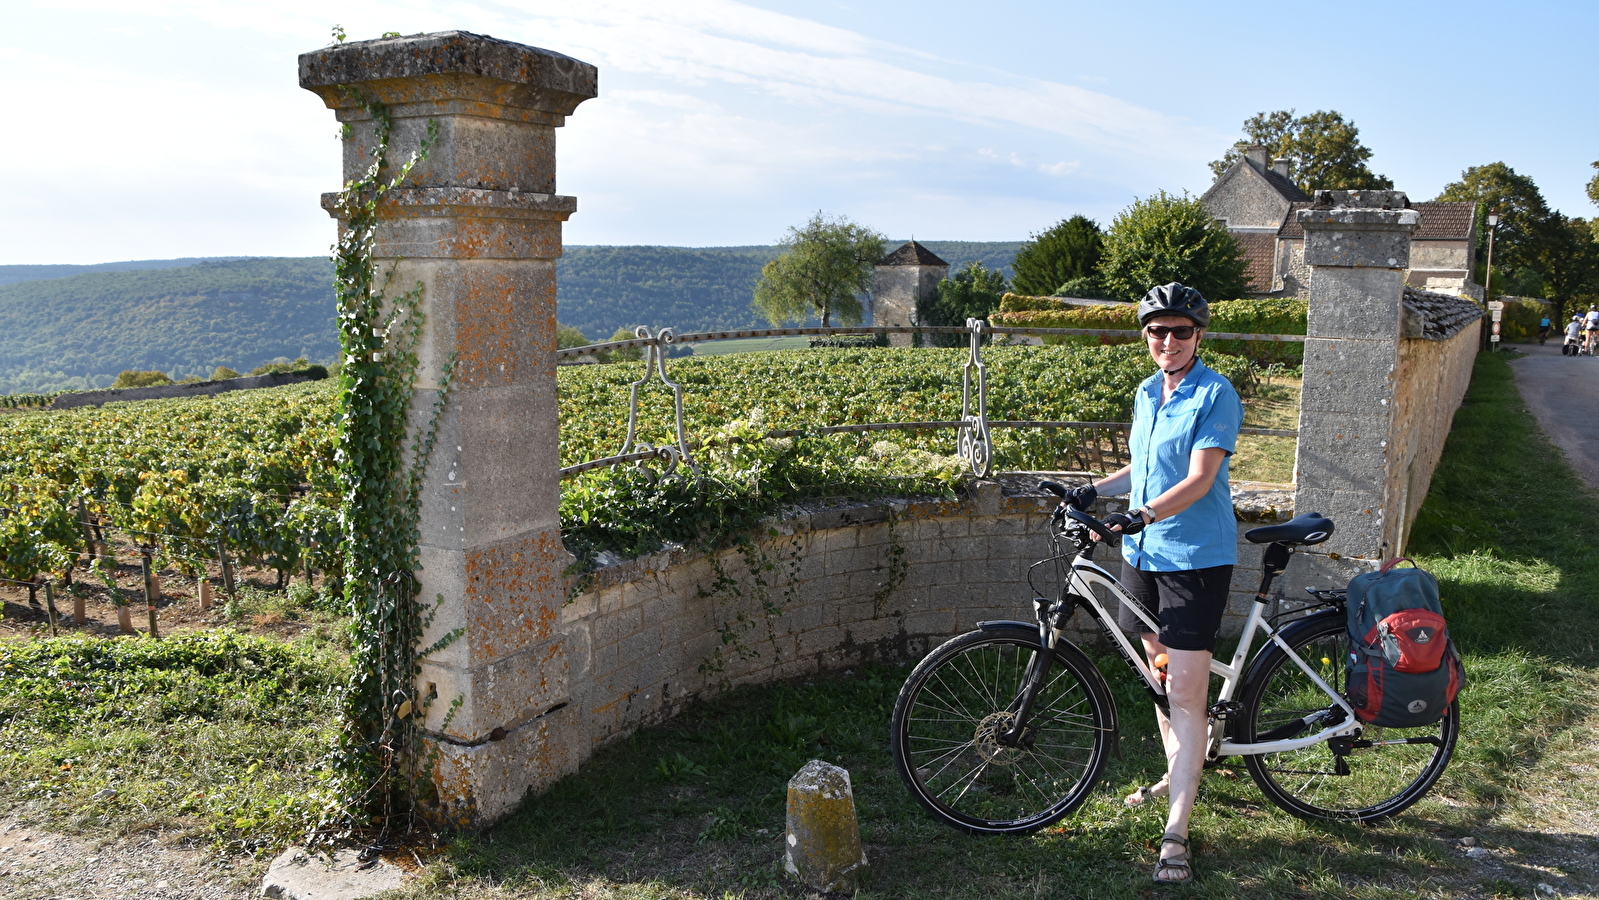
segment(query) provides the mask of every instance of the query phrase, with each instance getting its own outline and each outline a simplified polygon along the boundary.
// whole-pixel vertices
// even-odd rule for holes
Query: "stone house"
[[[1245,148],[1243,156],[1200,197],[1212,216],[1226,226],[1238,241],[1247,263],[1246,276],[1253,287],[1251,297],[1308,297],[1308,269],[1304,261],[1304,235],[1295,213],[1311,205],[1312,199],[1291,180],[1292,160],[1281,158],[1269,162],[1266,147],[1258,145]],[[1406,273],[1406,284],[1417,289],[1480,297],[1481,289],[1473,280],[1476,245],[1472,202],[1411,202],[1410,207],[1420,212],[1420,223],[1411,240],[1410,267]]]
[[[914,324],[917,301],[936,293],[938,283],[948,277],[949,264],[913,239],[887,255],[876,266],[876,285],[872,302],[872,322],[880,326],[906,326]],[[890,346],[911,346],[913,337],[909,334],[890,335]]]

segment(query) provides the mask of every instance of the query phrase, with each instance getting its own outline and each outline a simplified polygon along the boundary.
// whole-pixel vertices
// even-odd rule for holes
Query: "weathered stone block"
[[[1410,236],[1420,222],[1420,212],[1408,209],[1390,209],[1313,208],[1300,210],[1296,215],[1306,235],[1304,256],[1307,264],[1313,266],[1407,269],[1409,262]]]
[[[788,786],[788,810],[785,857],[785,870],[805,885],[817,890],[851,893],[857,890],[868,865],[861,843],[849,776],[847,770],[813,759],[791,779]]]
[[[1316,300],[1310,305],[1307,317],[1307,336],[1314,337],[1398,341],[1402,320],[1403,271],[1384,269],[1317,269],[1313,287]]]
[[[1367,493],[1374,498],[1373,502],[1380,502],[1385,469],[1390,418],[1379,411],[1377,415],[1334,414],[1330,413],[1303,417],[1295,463],[1296,480],[1300,486],[1296,509],[1304,503],[1304,491],[1309,488]]]
[[[425,729],[461,742],[482,741],[496,728],[511,729],[569,699],[569,674],[565,651],[566,639],[562,637],[540,646],[466,670],[424,659],[420,664],[421,672],[417,677],[418,696],[436,695],[427,709]],[[458,697],[462,706],[451,716],[451,707]],[[446,717],[451,718],[447,729],[443,724]]]

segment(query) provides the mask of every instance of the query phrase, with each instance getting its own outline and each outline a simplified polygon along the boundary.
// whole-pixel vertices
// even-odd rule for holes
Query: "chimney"
[[[1256,144],[1243,148],[1244,155],[1257,171],[1264,172],[1266,170],[1268,162],[1268,155],[1267,148],[1262,145]]]
[[[1279,157],[1272,163],[1272,170],[1283,178],[1291,180],[1291,172],[1293,163],[1292,159],[1285,157]]]

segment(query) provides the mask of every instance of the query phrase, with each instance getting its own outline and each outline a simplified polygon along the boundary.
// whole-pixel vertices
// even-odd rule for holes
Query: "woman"
[[[1169,811],[1154,878],[1158,883],[1186,883],[1193,879],[1187,834],[1207,745],[1209,669],[1237,555],[1236,523],[1228,480],[1228,458],[1235,449],[1244,411],[1233,385],[1201,362],[1196,353],[1209,321],[1208,304],[1198,290],[1174,283],[1152,289],[1138,305],[1138,317],[1151,357],[1160,370],[1140,385],[1136,394],[1129,465],[1103,480],[1074,490],[1067,500],[1082,508],[1101,495],[1129,494],[1129,513],[1113,513],[1104,520],[1111,530],[1124,534],[1121,582],[1161,626],[1154,633],[1125,606],[1120,612],[1122,629],[1140,634],[1148,659],[1167,655],[1166,687],[1171,716],[1157,714],[1168,761],[1166,778],[1127,797],[1127,806],[1138,806],[1154,797],[1169,796]]]

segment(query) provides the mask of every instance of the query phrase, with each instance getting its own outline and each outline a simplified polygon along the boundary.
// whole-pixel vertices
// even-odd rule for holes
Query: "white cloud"
[[[42,220],[84,236],[96,258],[130,258],[165,240],[173,249],[150,254],[321,252],[332,234],[315,195],[338,186],[333,117],[294,83],[294,54],[326,44],[329,26],[340,22],[354,39],[381,33],[465,29],[553,49],[599,66],[601,96],[581,107],[560,134],[562,191],[579,195],[581,211],[567,227],[573,240],[733,244],[772,238],[799,212],[826,207],[884,227],[978,239],[1023,234],[1083,205],[1097,215],[1194,164],[1192,147],[1226,143],[1179,118],[1083,88],[946,59],[852,31],[724,0],[519,0],[435,3],[418,0],[142,0],[33,0],[32,17],[49,31],[87,23],[107,38],[104,51],[86,51],[75,42],[24,42],[23,28],[0,36],[0,70],[14,119],[39,125],[0,144],[0,162],[26,178],[0,219],[0,243],[13,261],[36,261],[49,239],[39,235]],[[61,206],[62,185],[77,192],[87,178],[94,212]]]

